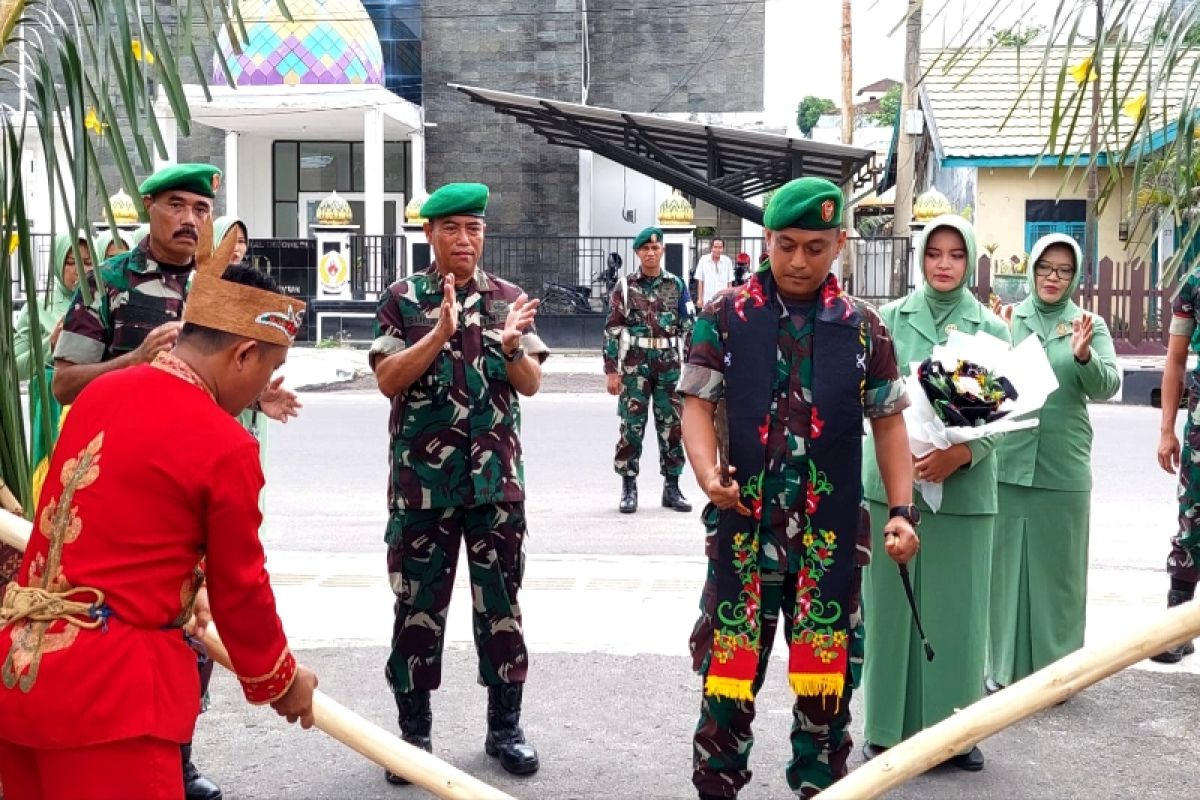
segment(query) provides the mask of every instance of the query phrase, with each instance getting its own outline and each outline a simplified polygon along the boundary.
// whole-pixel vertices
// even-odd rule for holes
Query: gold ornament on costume
[[[109,203],[115,222],[119,225],[137,224],[139,220],[139,215],[136,207],[131,197],[122,188],[109,198]]]
[[[421,196],[414,196],[408,203],[405,208],[405,219],[407,223],[412,225],[421,224],[428,221],[420,215],[421,209],[428,197],[423,195]]]
[[[693,223],[695,210],[677,188],[659,207],[657,216],[658,224],[663,225],[689,225]]]
[[[931,188],[920,195],[915,202],[913,208],[914,220],[918,222],[927,222],[941,215],[953,213],[953,207],[945,195],[935,188]]]
[[[321,202],[316,213],[317,224],[329,226],[343,226],[352,224],[353,220],[352,210],[348,202],[334,191]]]

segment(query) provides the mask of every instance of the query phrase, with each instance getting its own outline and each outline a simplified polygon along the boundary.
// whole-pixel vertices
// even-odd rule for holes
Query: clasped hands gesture
[[[526,294],[522,292],[510,307],[500,334],[502,352],[511,353],[517,349],[524,331],[531,327],[535,318],[540,301],[536,299],[530,300]],[[451,275],[446,275],[443,282],[443,298],[434,332],[444,342],[449,341],[458,330],[459,312],[460,307],[457,300],[455,278]]]

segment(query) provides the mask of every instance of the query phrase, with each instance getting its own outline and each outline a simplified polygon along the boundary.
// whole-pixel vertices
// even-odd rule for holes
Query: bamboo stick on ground
[[[446,800],[514,800],[510,796],[470,775],[411,745],[356,714],[318,690],[313,697],[314,722],[317,728],[379,765]],[[32,530],[31,523],[15,515],[0,510],[0,541],[24,551]],[[225,647],[211,627],[204,639],[213,660],[232,672],[232,666]]]
[[[1081,649],[991,696],[985,698],[883,753],[818,795],[821,800],[863,800],[877,797],[973,746],[990,736],[1056,703],[1063,701],[1099,681],[1135,663],[1200,635],[1200,602],[1193,601],[1167,610],[1152,623],[1134,635]]]

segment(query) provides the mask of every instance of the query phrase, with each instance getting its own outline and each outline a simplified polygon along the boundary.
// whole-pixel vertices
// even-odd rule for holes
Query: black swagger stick
[[[935,655],[923,629],[916,602],[909,573],[906,564],[898,564],[900,575],[915,623],[923,645],[927,660],[932,661]]]

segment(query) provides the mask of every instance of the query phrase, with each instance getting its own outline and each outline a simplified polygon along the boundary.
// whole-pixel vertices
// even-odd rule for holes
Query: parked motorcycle
[[[605,268],[594,275],[592,285],[567,284],[547,281],[543,286],[543,293],[539,310],[547,314],[607,313],[609,306],[609,299],[619,277],[623,261],[620,255],[614,252],[609,254]],[[599,297],[593,296],[593,285],[601,290]]]

